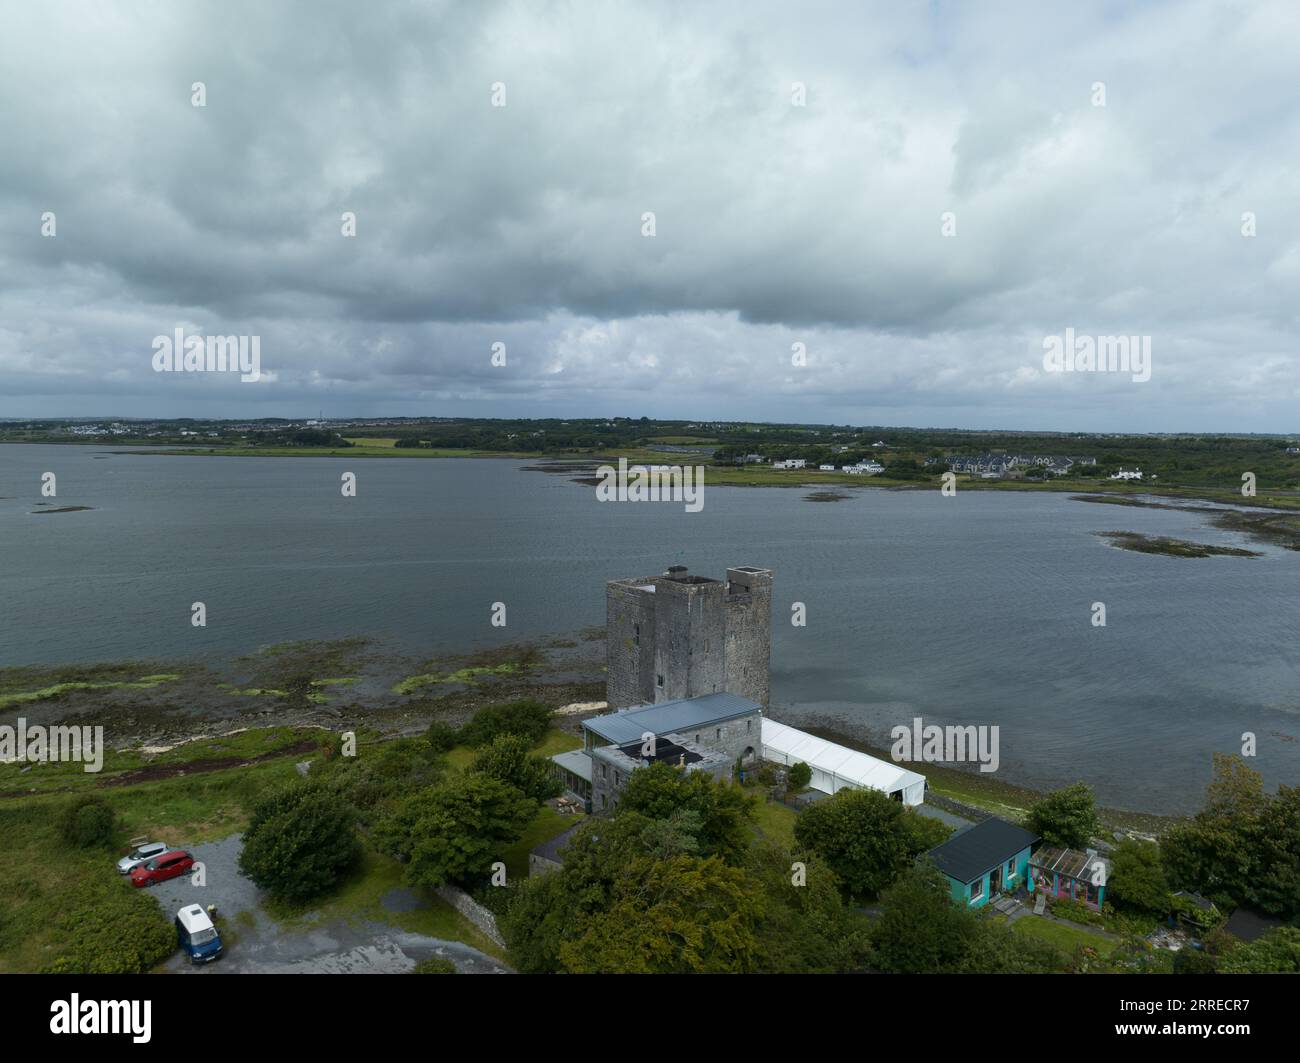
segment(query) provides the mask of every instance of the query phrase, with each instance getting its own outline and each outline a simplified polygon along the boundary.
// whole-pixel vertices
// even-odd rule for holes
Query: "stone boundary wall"
[[[493,913],[476,901],[467,893],[454,885],[445,885],[436,889],[436,895],[450,905],[499,946],[506,947],[497,925]]]

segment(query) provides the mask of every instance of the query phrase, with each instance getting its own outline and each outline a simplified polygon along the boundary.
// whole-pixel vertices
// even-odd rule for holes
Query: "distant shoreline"
[[[799,488],[846,487],[880,490],[919,491],[938,489],[939,480],[898,480],[883,476],[867,476],[815,470],[775,470],[767,466],[722,466],[691,462],[690,455],[635,449],[556,454],[433,448],[399,448],[391,446],[315,447],[223,447],[121,442],[4,440],[0,445],[130,447],[134,449],[108,451],[116,456],[168,456],[185,457],[494,459],[529,462],[533,465],[554,464],[561,473],[565,464],[589,466],[592,462],[616,463],[621,456],[640,464],[668,464],[675,455],[680,463],[705,465],[706,486]],[[1084,501],[1108,501],[1114,504],[1157,507],[1152,498],[1207,502],[1276,513],[1300,512],[1300,492],[1271,493],[1261,497],[1244,498],[1236,488],[1080,480],[1064,477],[1043,481],[958,478],[955,483],[958,492],[981,491],[1069,493]]]

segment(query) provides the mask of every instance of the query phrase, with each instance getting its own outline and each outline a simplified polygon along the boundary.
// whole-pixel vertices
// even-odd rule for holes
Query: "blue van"
[[[209,916],[202,906],[195,904],[179,910],[175,920],[179,945],[187,953],[192,964],[205,963],[216,959],[222,954],[222,943],[218,932]]]

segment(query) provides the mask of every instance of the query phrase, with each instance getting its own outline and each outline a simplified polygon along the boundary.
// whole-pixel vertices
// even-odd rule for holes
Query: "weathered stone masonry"
[[[725,581],[690,575],[686,567],[676,566],[661,576],[611,581],[607,586],[607,699],[611,710],[725,691],[751,699],[766,708],[770,697],[771,570],[748,567],[728,568]]]

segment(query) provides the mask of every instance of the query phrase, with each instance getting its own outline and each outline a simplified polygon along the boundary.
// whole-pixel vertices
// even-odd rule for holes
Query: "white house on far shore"
[[[1140,480],[1144,477],[1141,469],[1128,470],[1121,468],[1116,473],[1111,475],[1108,479],[1117,480]]]

